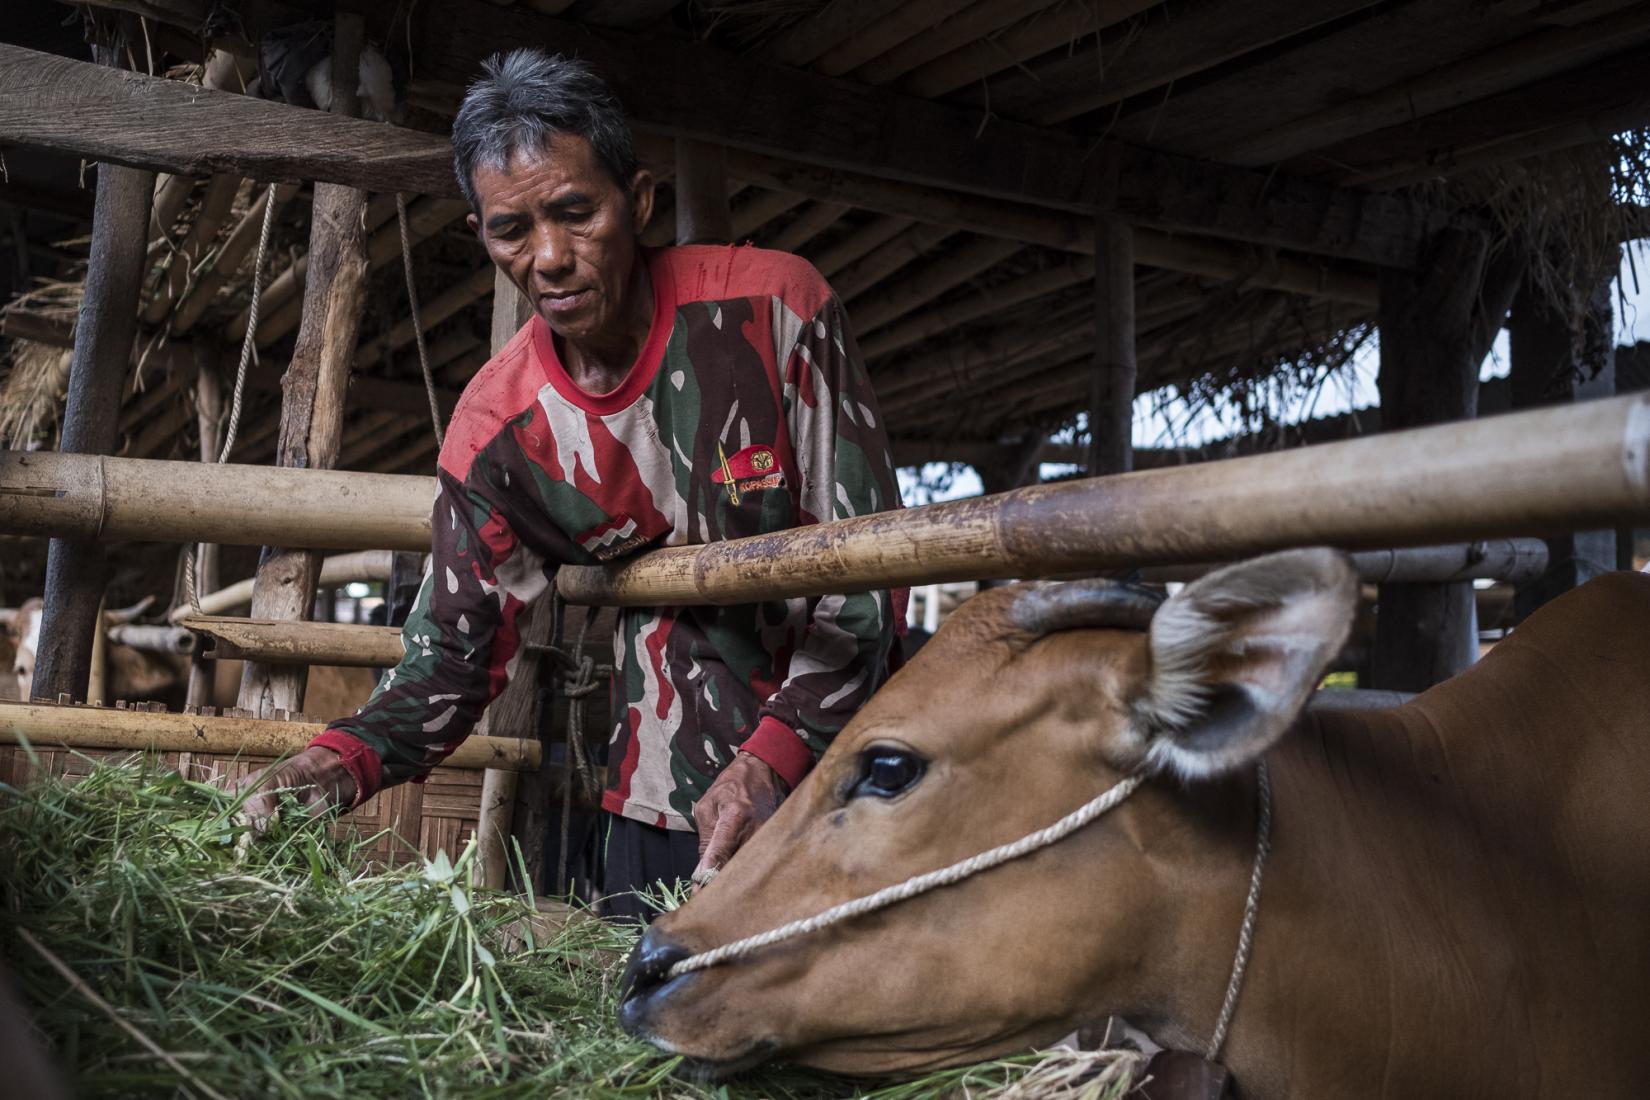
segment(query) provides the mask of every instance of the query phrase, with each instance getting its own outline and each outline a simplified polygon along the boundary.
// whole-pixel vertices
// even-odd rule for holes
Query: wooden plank
[[[305,285],[303,318],[284,380],[276,466],[330,470],[336,463],[341,440],[348,376],[365,305],[367,266],[365,231],[366,192],[333,183],[316,183],[310,235],[310,273]],[[311,616],[321,562],[319,550],[290,544],[289,535],[265,547],[256,572],[250,615],[257,619],[306,620]],[[308,664],[277,664],[250,659],[244,663],[238,705],[264,717],[278,710],[302,711],[308,676]],[[359,15],[342,11],[336,16],[332,62],[332,117],[342,120],[357,114],[358,66],[364,42],[364,21]]]
[[[1428,217],[1408,200],[1343,191],[1308,181],[1285,179],[1145,151],[1107,140],[1097,144],[1066,133],[998,120],[983,128],[977,112],[732,54],[704,45],[603,31],[562,22],[519,8],[497,9],[479,0],[452,0],[447,4],[421,6],[411,15],[427,78],[459,85],[471,78],[476,64],[508,42],[549,40],[576,51],[605,74],[640,126],[793,160],[1084,214],[1111,212],[1135,222],[1399,266],[1410,264]],[[1210,193],[1231,194],[1231,203],[1206,202]]]
[[[0,43],[0,142],[34,146],[127,166],[201,177],[222,173],[268,182],[326,181],[381,192],[406,191],[457,198],[458,188],[452,173],[450,144],[445,136],[325,114],[100,66]]]
[[[1216,0],[1168,11],[1167,16],[1149,20],[1139,31],[1104,36],[1098,51],[1087,50],[1037,70],[1035,77],[1019,73],[991,89],[991,105],[1008,116],[1052,125],[1122,101],[1372,7],[1381,0],[1318,0],[1304,4],[1296,0],[1252,0],[1239,4]]]
[[[1173,88],[1167,97],[1147,97],[1108,128],[1117,137],[1176,152],[1204,154],[1252,134],[1263,133],[1328,106],[1439,69],[1536,28],[1540,0],[1487,0],[1469,5],[1456,0],[1413,0],[1371,10],[1367,18],[1325,28],[1325,33],[1306,35],[1278,50],[1265,51],[1233,63],[1208,81],[1191,80]]]
[[[844,202],[886,215],[880,223],[892,236],[916,220],[1081,254],[1093,254],[1092,220],[1030,206],[996,202],[963,194],[739,152],[729,154],[730,171],[754,184]],[[1263,287],[1373,306],[1377,297],[1374,278],[1356,270],[1290,255],[1259,255],[1244,246],[1220,241],[1137,229],[1135,236],[1136,262],[1248,286]],[[833,245],[814,257],[815,265],[829,278],[835,273],[826,260],[837,250]],[[1204,201],[1236,201],[1236,196],[1206,196]]]
[[[137,307],[146,263],[147,233],[155,182],[152,172],[121,166],[102,166],[98,173],[89,263],[69,375],[69,387],[59,445],[61,453],[108,454],[115,444],[120,405],[137,328]],[[35,695],[85,697],[90,673],[91,649],[109,573],[104,548],[98,542],[53,538],[48,547],[44,601],[33,681]],[[80,67],[118,79],[124,74],[108,66],[119,63],[118,50],[100,45],[96,52],[103,64]],[[5,61],[0,57],[0,87],[6,82]],[[5,111],[6,94],[0,90],[0,111]]]
[[[1650,39],[1650,8],[1633,8],[1592,23],[1529,36],[1408,81],[1399,82],[1375,92],[1336,103],[1263,133],[1250,135],[1214,151],[1215,158],[1227,163],[1253,165],[1282,162],[1297,155],[1391,126],[1413,126],[1416,120],[1481,99],[1519,89],[1550,77],[1566,74],[1563,90],[1552,88],[1559,103],[1575,98],[1569,87],[1574,77],[1598,75],[1568,72],[1615,55],[1631,58],[1642,89],[1645,53],[1630,48]],[[1495,116],[1528,128],[1524,116]]]

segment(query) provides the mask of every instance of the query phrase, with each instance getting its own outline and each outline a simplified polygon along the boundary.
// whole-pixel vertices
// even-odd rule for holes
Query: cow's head
[[[706,889],[652,926],[632,961],[622,1023],[668,1050],[728,1069],[776,1055],[847,1073],[905,1072],[978,1059],[1057,1038],[1079,1024],[1114,1012],[1149,1022],[1171,1018],[1174,1007],[1156,1001],[1203,912],[1230,952],[1253,842],[1253,804],[1242,782],[1213,780],[1251,764],[1288,729],[1346,636],[1356,596],[1355,576],[1340,553],[1311,549],[1274,555],[1211,573],[1161,604],[1127,588],[1096,582],[1010,587],[972,599],[850,723],[803,784]],[[669,965],[686,956],[802,918],[1048,826],[1137,768],[1174,775],[1144,786],[1115,812],[1052,847],[962,882],[715,967],[669,979]],[[1218,1007],[1227,973],[1218,965],[1206,977],[1209,1015]]]
[[[7,625],[7,633],[13,649],[12,672],[16,679],[18,699],[26,701],[31,698],[31,690],[42,615],[43,602],[39,597],[26,600],[17,610]]]

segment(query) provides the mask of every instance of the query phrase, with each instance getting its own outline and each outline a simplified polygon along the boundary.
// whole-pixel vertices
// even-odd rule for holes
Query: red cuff
[[[378,792],[381,786],[381,759],[375,751],[358,738],[341,730],[327,729],[309,742],[309,747],[322,747],[338,753],[342,764],[355,782],[356,798],[350,809],[357,808]]]
[[[794,729],[775,717],[764,716],[751,736],[740,746],[740,750],[751,754],[764,762],[784,780],[793,791],[815,764],[815,755]]]

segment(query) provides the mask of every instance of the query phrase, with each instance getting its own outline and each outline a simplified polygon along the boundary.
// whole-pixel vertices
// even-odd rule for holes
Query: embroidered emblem
[[[775,461],[772,452],[765,450],[758,450],[751,454],[751,465],[753,470],[760,473],[765,473],[773,468]]]
[[[637,549],[648,541],[647,537],[639,531],[636,521],[627,514],[622,513],[580,535],[576,539],[584,550],[601,561],[608,561]]]

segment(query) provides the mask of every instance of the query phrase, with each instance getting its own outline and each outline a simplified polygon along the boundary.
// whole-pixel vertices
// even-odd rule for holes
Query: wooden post
[[[217,340],[204,334],[191,341],[196,360],[195,394],[198,423],[200,462],[208,464],[216,464],[221,449],[225,413],[221,382],[216,369]],[[195,548],[195,589],[197,597],[218,591],[220,585],[218,565],[219,549],[217,543],[196,543]],[[186,704],[198,706],[211,704],[213,672],[198,652],[192,658],[186,696]]]
[[[490,769],[484,772],[476,835],[479,848],[479,883],[489,889],[502,889],[509,878],[510,842],[520,779],[518,772]],[[536,739],[537,693],[536,660],[525,656],[517,662],[516,678],[485,712],[477,731],[480,735],[497,728]],[[491,353],[497,355],[532,316],[530,304],[501,270],[494,277]],[[549,633],[549,594],[520,618],[522,643],[545,641]],[[533,883],[523,883],[521,888],[531,890]]]
[[[109,454],[116,440],[120,404],[137,325],[137,308],[145,264],[155,173],[104,163],[98,167],[90,258],[71,363],[69,387],[59,450],[65,453]],[[102,544],[53,538],[49,546],[42,622],[32,689],[34,697],[86,697],[94,632],[107,581],[107,562]],[[124,52],[112,46],[98,46],[96,59],[104,65],[117,66]]]
[[[1382,269],[1379,276],[1381,361],[1378,381],[1383,429],[1394,430],[1476,417],[1479,367],[1504,319],[1522,267],[1510,253],[1492,256],[1485,236],[1452,227],[1436,234],[1427,261],[1414,271]],[[1470,581],[1435,584],[1382,584],[1379,589],[1373,688],[1420,692],[1466,669],[1477,657],[1476,606]]]
[[[1136,380],[1134,266],[1133,230],[1128,224],[1103,215],[1096,219],[1096,261],[1095,265],[1096,323],[1094,369],[1091,382],[1088,416],[1091,436],[1088,464],[1089,476],[1129,472],[1132,468],[1132,413]]]
[[[341,185],[318,183],[315,188],[303,319],[285,378],[277,466],[333,468],[340,445],[348,373],[355,350],[365,295],[367,263],[363,226],[366,192]],[[256,574],[252,606],[253,618],[308,619],[313,606],[321,556],[315,550],[267,545]],[[244,670],[238,705],[264,717],[279,710],[301,711],[308,666],[279,666],[248,662]],[[358,65],[364,30],[361,16],[341,11],[336,18],[333,59],[334,113],[350,116],[357,114]]]
[[[675,214],[677,244],[728,243],[733,236],[727,186],[726,151],[723,146],[679,137],[676,142]]]
[[[1608,275],[1596,285],[1581,317],[1569,317],[1526,279],[1516,299],[1510,326],[1510,380],[1512,408],[1523,409],[1612,395],[1615,391],[1615,356],[1612,305]],[[1567,533],[1546,540],[1548,566],[1541,576],[1517,587],[1512,608],[1513,626],[1549,600],[1617,566],[1616,531],[1607,529]]]

